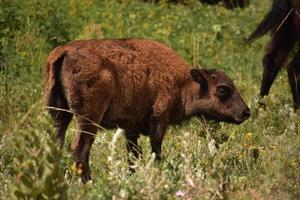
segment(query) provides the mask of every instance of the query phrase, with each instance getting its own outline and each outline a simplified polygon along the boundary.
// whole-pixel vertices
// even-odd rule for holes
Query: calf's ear
[[[194,81],[200,84],[202,90],[204,91],[208,89],[208,80],[204,77],[206,77],[205,72],[205,70],[197,69],[192,69],[191,71],[191,75]]]

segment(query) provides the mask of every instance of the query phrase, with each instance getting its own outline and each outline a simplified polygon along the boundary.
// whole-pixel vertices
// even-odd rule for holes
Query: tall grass
[[[92,183],[81,185],[73,168],[73,161],[70,151],[70,144],[75,131],[74,123],[68,130],[65,147],[61,153],[51,154],[60,158],[54,169],[62,171],[55,176],[60,183],[53,186],[58,192],[62,187],[69,199],[230,199],[300,199],[300,181],[300,138],[299,134],[300,122],[299,114],[295,114],[292,109],[292,103],[285,72],[280,73],[271,90],[270,95],[262,100],[268,107],[258,107],[258,95],[262,72],[261,61],[264,46],[269,38],[263,38],[249,46],[242,41],[255,27],[270,6],[270,1],[252,0],[250,6],[244,9],[228,10],[220,6],[210,6],[191,1],[188,6],[171,4],[162,1],[156,4],[135,0],[113,0],[91,1],[64,0],[36,1],[0,0],[0,71],[1,90],[0,105],[0,198],[7,199],[13,197],[13,188],[17,187],[20,192],[25,192],[19,187],[23,180],[18,178],[20,173],[28,170],[27,164],[36,162],[35,150],[43,152],[37,155],[44,161],[30,169],[28,175],[33,180],[41,181],[39,187],[45,189],[46,181],[35,171],[46,165],[54,166],[46,158],[56,147],[49,144],[53,130],[43,107],[43,67],[47,55],[53,47],[75,39],[140,37],[153,39],[164,42],[176,50],[190,63],[195,66],[222,69],[232,78],[251,108],[252,115],[250,119],[241,125],[237,126],[194,119],[169,129],[163,145],[163,161],[159,163],[153,161],[148,138],[142,137],[139,141],[143,150],[143,157],[136,161],[136,174],[130,175],[128,171],[125,139],[113,130],[101,130],[96,137],[91,154]],[[44,198],[47,194],[46,190],[39,189]],[[28,190],[37,188],[32,180],[32,187]],[[36,142],[29,143],[34,137]]]

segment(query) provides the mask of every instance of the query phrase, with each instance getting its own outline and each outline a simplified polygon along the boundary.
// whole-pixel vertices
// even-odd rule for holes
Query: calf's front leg
[[[130,154],[133,154],[134,158],[138,159],[137,158],[142,154],[142,152],[138,144],[138,139],[140,135],[141,134],[137,131],[129,130],[125,130],[126,141],[126,145],[129,156],[128,159],[129,168],[130,172],[134,173],[135,172],[133,159]]]
[[[162,159],[161,158],[161,151],[162,143],[165,133],[167,129],[167,126],[165,122],[160,122],[156,119],[154,117],[151,121],[150,128],[150,139],[152,151],[155,155],[155,159],[158,160]]]

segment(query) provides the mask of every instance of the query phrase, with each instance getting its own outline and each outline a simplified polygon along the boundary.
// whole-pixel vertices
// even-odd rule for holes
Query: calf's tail
[[[290,6],[289,0],[273,0],[273,4],[271,9],[268,13],[260,23],[254,32],[247,38],[246,42],[249,43],[258,38],[264,35],[270,31],[275,32],[276,30],[285,19],[291,9],[291,4]]]
[[[62,84],[60,79],[60,75],[62,67],[63,61],[67,52],[67,51],[58,48],[53,51],[52,52],[49,57],[45,68],[45,73],[44,77],[45,81],[44,83],[45,101],[46,108],[47,108],[51,116],[55,118],[59,117],[60,113],[59,109],[69,109],[66,97],[65,97]]]

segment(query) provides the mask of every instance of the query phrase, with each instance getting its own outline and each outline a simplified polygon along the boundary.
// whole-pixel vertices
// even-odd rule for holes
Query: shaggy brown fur
[[[243,100],[230,79],[222,72],[210,70],[191,69],[188,65],[176,52],[164,45],[155,41],[139,39],[124,39],[122,40],[99,40],[79,41],[56,48],[51,52],[46,66],[45,81],[45,97],[47,106],[69,109],[80,116],[76,116],[78,132],[72,143],[72,150],[77,167],[83,170],[82,179],[85,181],[90,179],[88,160],[90,151],[97,129],[89,120],[97,123],[106,128],[112,128],[118,126],[126,130],[127,150],[138,157],[139,149],[137,142],[140,134],[149,135],[153,152],[159,157],[161,152],[161,144],[168,125],[178,123],[193,116],[203,116],[221,121],[226,121],[239,124],[250,116],[249,109]],[[63,145],[66,130],[72,117],[71,113],[50,109],[50,113],[54,121],[59,140]]]

